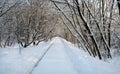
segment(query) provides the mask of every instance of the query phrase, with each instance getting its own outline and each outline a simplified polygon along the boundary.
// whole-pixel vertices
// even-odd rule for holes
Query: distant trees
[[[1,15],[5,14],[4,16],[0,16],[2,17],[1,20],[1,32],[0,30],[1,36],[0,35],[1,43],[0,41],[1,45],[2,46],[11,46],[12,44],[17,42],[18,43],[23,47],[26,47],[32,44],[37,45],[40,41],[45,40],[47,40],[50,34],[53,31],[54,27],[50,24],[56,24],[52,22],[54,21],[54,19],[54,18],[55,17],[50,15],[50,10],[48,6],[50,5],[48,1],[46,0],[30,0],[26,2],[25,1],[21,1],[15,2],[12,0],[14,2],[10,2],[6,0],[4,1],[10,4],[7,5],[13,5],[9,7],[10,8],[5,9],[2,7],[1,11],[2,11]],[[6,7],[8,6],[6,5],[2,5]],[[12,4],[9,3],[14,3]],[[49,27],[51,28],[48,28]]]
[[[52,30],[53,32],[54,27],[52,27],[51,23],[51,21],[55,20],[54,19],[54,17],[50,16],[49,15],[50,9],[48,8],[49,4],[49,2],[44,0],[31,0],[30,3],[31,4],[26,6],[26,5],[19,6],[21,7],[17,9],[20,9],[18,10],[17,11],[15,17],[17,25],[16,31],[15,33],[17,37],[18,43],[19,43],[24,47],[26,47],[32,44],[33,43],[35,45],[37,45],[40,41],[49,39],[47,38],[50,34]],[[52,25],[53,24],[55,23],[52,23]],[[53,19],[51,19],[52,17]],[[51,28],[50,26],[51,24]]]
[[[11,18],[11,13],[9,16],[8,14],[10,11],[18,5],[19,5],[19,1],[17,1],[13,3],[9,2],[11,1],[5,0],[1,0],[0,3],[0,46],[3,47],[1,46],[11,45],[12,41],[13,43],[13,38],[10,44],[11,35],[13,34],[9,33],[13,30],[12,29],[11,27],[12,27],[11,23],[12,25]],[[4,41],[4,45],[3,43]]]
[[[47,16],[46,18],[45,14],[46,16],[45,12],[46,14],[45,8],[48,8],[43,5],[46,4],[42,2],[44,1],[33,0],[35,1],[31,1],[30,5],[26,5],[28,6],[24,5],[20,6],[20,8],[18,8],[19,10],[18,9],[15,16],[17,25],[16,31],[15,35],[16,34],[18,42],[19,43],[24,47],[26,47],[30,45],[31,43],[35,43],[36,40],[40,38],[38,37],[42,37],[41,39],[43,38],[42,35],[43,37],[44,31],[44,27],[46,26],[44,26],[46,22],[45,20],[47,20]]]

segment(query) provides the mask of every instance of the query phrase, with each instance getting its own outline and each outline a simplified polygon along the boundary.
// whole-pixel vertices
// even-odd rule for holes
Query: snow
[[[59,39],[56,38],[53,45],[49,50],[42,60],[38,65],[38,67],[36,67],[34,71],[31,73],[36,74],[79,74],[75,68],[74,68],[73,64],[70,59],[65,50],[64,51],[65,48],[60,39],[58,38]]]
[[[22,50],[21,56],[19,53],[19,48],[12,48],[0,49],[0,74],[29,74],[29,73],[34,65],[38,60],[40,56],[41,56],[44,51],[45,48],[46,50],[47,45],[48,47],[50,43],[49,42],[47,43],[42,43],[44,42],[40,43],[40,45],[36,47],[34,46],[35,47],[30,47],[23,49]]]
[[[27,48],[21,48],[22,52],[23,53],[19,54],[19,46],[17,45],[14,47],[0,48],[0,74],[36,74],[119,74],[120,72],[120,57],[117,57],[113,59],[109,59],[108,61],[102,61],[97,58],[94,58],[88,55],[88,53],[87,53],[80,48],[80,49],[75,47],[74,45],[61,38],[57,37],[55,37],[50,41],[46,42],[42,42],[37,46],[31,46]],[[36,67],[36,63],[38,63],[37,65]],[[49,50],[48,51],[48,52],[45,51]],[[44,57],[43,55],[44,54],[45,54]],[[43,58],[41,58],[42,56],[43,56]]]
[[[108,62],[101,61],[97,58],[94,58],[90,56],[83,51],[84,50],[79,50],[79,49],[74,47],[71,45],[65,45],[68,53],[69,57],[71,57],[72,61],[73,61],[74,65],[80,74],[119,74],[120,72],[120,60],[115,60],[119,62],[119,66],[118,64],[115,65],[116,62],[112,60],[111,60]]]

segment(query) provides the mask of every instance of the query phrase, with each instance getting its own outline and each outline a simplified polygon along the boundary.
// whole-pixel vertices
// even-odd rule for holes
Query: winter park
[[[120,74],[120,0],[0,0],[0,74]]]

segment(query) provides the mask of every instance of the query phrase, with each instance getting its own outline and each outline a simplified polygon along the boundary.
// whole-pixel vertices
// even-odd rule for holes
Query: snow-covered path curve
[[[62,39],[57,38],[56,37],[52,46],[43,58],[39,63],[37,67],[33,70],[32,74],[78,74],[78,73],[70,59],[71,58],[67,55],[66,50],[61,40]]]

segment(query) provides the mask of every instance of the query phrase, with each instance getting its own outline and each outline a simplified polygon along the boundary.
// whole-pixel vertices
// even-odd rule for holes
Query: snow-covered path
[[[56,39],[54,42],[53,46],[52,46],[43,58],[39,63],[37,67],[33,70],[32,74],[78,74],[78,73],[70,59],[71,58],[67,55],[66,50],[61,40],[60,39]]]
[[[57,37],[56,37],[51,40],[47,42],[42,42],[37,46],[31,46],[27,48],[22,48],[22,53],[20,54],[18,53],[19,49],[18,45],[15,46],[17,47],[0,48],[0,74],[120,74],[120,59],[119,57],[115,59],[111,59],[107,62],[99,60],[98,58],[94,58],[88,55],[84,50],[77,48],[72,44],[61,38]],[[45,56],[44,54],[45,52]],[[42,57],[44,58],[41,58]]]

